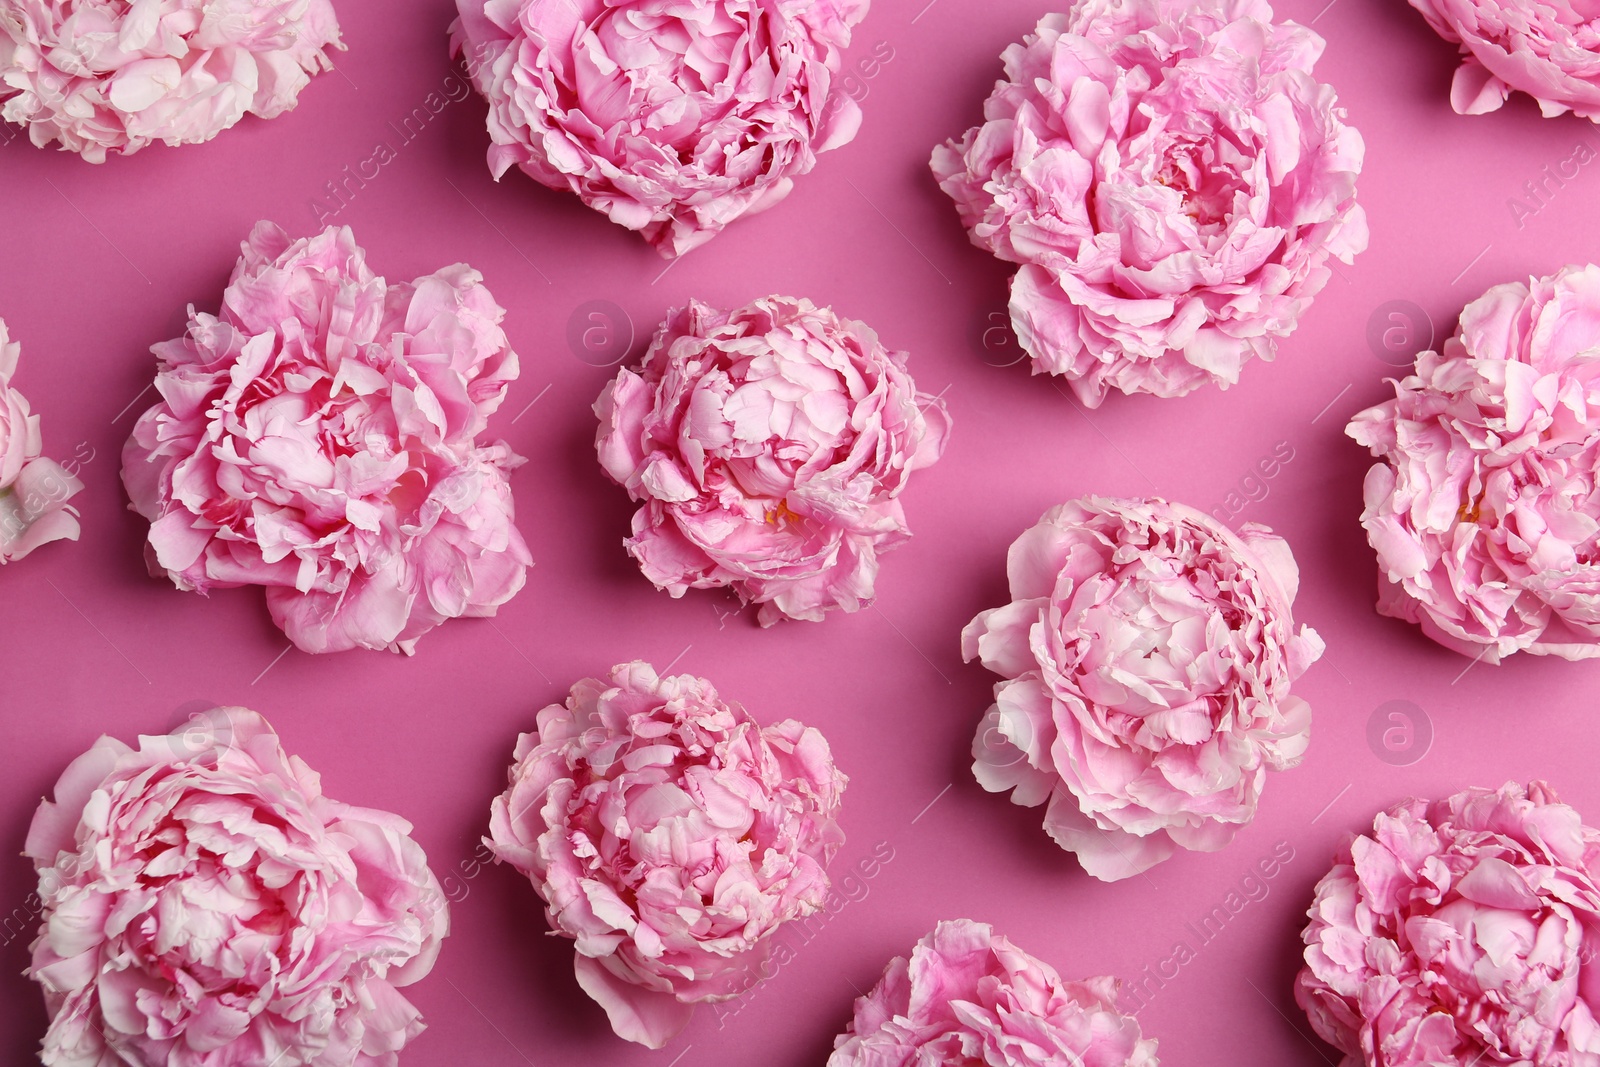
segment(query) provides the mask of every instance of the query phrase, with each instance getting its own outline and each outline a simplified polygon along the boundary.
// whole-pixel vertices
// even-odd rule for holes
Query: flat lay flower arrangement
[[[1600,153],[1600,8],[1571,0],[998,0],[476,0],[381,7],[358,0],[0,0],[0,720],[7,745],[0,783],[0,1060],[58,1067],[355,1067],[714,1063],[1152,1067],[1158,1063],[1573,1067],[1600,1061],[1600,788],[1593,777],[1600,626],[1600,225],[1590,164]]]

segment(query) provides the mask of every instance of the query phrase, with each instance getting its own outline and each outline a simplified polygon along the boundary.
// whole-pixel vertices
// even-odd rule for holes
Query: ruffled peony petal
[[[852,28],[866,16],[868,0],[788,0],[780,4],[743,0],[687,5],[667,0],[619,0],[587,10],[533,0],[458,0],[459,17],[451,29],[452,49],[464,58],[476,89],[488,100],[489,166],[497,180],[513,166],[550,188],[569,190],[617,224],[636,231],[669,259],[699,246],[739,217],[767,209],[788,195],[795,178],[813,169],[817,154],[848,143],[860,127],[861,108],[835,85]]]
[[[910,956],[893,958],[873,990],[856,1001],[852,1023],[837,1039],[827,1067],[885,1067],[889,1065],[984,1064],[990,1067],[1043,1067],[1047,1064],[1092,1065],[1096,1067],[1157,1067],[1156,1040],[1144,1038],[1135,1017],[1119,1013],[1115,1004],[1117,980],[1105,976],[1074,982],[1063,981],[1053,967],[1021,950],[987,925],[966,920],[941,922],[915,946]]]
[[[1051,838],[1064,849],[1073,852],[1086,873],[1102,881],[1119,881],[1144,872],[1170,857],[1178,847],[1165,831],[1137,836],[1115,827],[1103,828],[1082,812],[1075,798],[1058,794],[1051,801],[1043,824]]]
[[[1450,95],[1452,108],[1459,114],[1468,115],[1485,114],[1499,109],[1509,95],[1510,87],[1494,75],[1477,60],[1469,56],[1462,63],[1453,77]]]
[[[0,15],[0,117],[27,126],[35,145],[55,143],[93,163],[103,163],[109,154],[128,155],[158,141],[172,146],[209,141],[250,113],[270,119],[293,107],[311,76],[331,68],[331,51],[344,49],[330,0],[269,3],[264,0],[217,0],[201,5],[188,0],[140,0],[118,4],[81,4],[58,0],[24,3],[12,0]]]
[[[388,813],[350,807],[322,797],[316,774],[284,753],[272,728],[256,712],[223,707],[195,716],[168,736],[142,736],[137,750],[106,737],[71,764],[57,784],[55,800],[41,803],[28,836],[28,853],[38,872],[43,915],[28,974],[42,985],[51,1021],[40,1056],[48,1064],[211,1064],[277,1061],[347,1067],[388,1061],[424,1028],[416,1010],[392,988],[425,975],[449,926],[445,898],[406,822]]]
[[[790,720],[761,728],[741,706],[723,701],[706,680],[687,675],[661,678],[648,663],[619,664],[603,679],[584,679],[573,686],[566,702],[539,711],[537,732],[520,737],[507,789],[491,806],[489,845],[497,857],[526,874],[544,901],[550,929],[576,941],[575,969],[580,986],[606,1010],[616,1034],[658,1049],[687,1023],[695,1003],[736,997],[758,979],[770,938],[783,923],[815,913],[830,890],[826,866],[843,838],[835,822],[845,782],[821,733]]]
[[[248,237],[218,318],[192,312],[188,336],[154,347],[161,362],[156,384],[162,400],[142,415],[123,451],[123,481],[135,510],[148,519],[151,569],[187,591],[252,584],[264,586],[270,615],[300,649],[311,653],[366,648],[411,652],[420,636],[448,618],[491,615],[522,587],[532,557],[516,526],[507,473],[523,462],[505,444],[478,441],[519,368],[499,324],[504,314],[469,267],[457,264],[411,283],[390,285],[372,273],[347,227],[299,241],[265,222]]]
[[[637,370],[622,369],[596,401],[598,458],[606,473],[640,503],[626,547],[650,582],[678,597],[691,588],[731,588],[746,603],[760,604],[759,621],[765,627],[786,618],[819,621],[831,610],[856,611],[872,602],[880,554],[910,537],[898,497],[911,473],[936,461],[949,438],[949,416],[941,400],[918,392],[906,369],[906,354],[887,350],[870,328],[801,299],[774,296],[728,312],[694,301],[668,315]]]
[[[1493,664],[1518,651],[1576,659],[1600,656],[1599,600],[1600,499],[1595,492],[1596,455],[1600,453],[1600,378],[1592,369],[1591,354],[1600,338],[1600,266],[1569,266],[1551,276],[1495,286],[1463,310],[1457,332],[1437,351],[1419,353],[1414,373],[1394,383],[1396,398],[1356,415],[1346,432],[1380,459],[1365,477],[1362,523],[1380,564],[1379,612],[1418,624],[1429,637],[1470,657]]]
[[[984,104],[985,123],[935,150],[930,165],[976,245],[1021,266],[1012,281],[1009,318],[1035,372],[1064,376],[1083,405],[1097,407],[1110,391],[1180,396],[1208,383],[1229,387],[1252,358],[1270,359],[1330,276],[1329,258],[1349,262],[1367,246],[1366,217],[1353,198],[1365,148],[1327,88],[1311,79],[1322,38],[1294,23],[1275,23],[1268,4],[1207,0],[1076,0],[1066,13],[1043,17],[1032,34],[1003,52],[1005,75]]]
[[[686,1026],[692,1017],[695,1006],[680,1001],[672,995],[641,988],[637,985],[618,978],[600,961],[579,954],[575,959],[576,979],[583,991],[604,1008],[614,1032],[620,1037],[652,1049],[661,1049]]]
[[[1458,45],[1463,59],[1454,76],[1450,92],[1451,108],[1463,115],[1484,114],[1499,109],[1513,89],[1533,96],[1545,117],[1556,117],[1570,110],[1587,119],[1600,119],[1600,35],[1596,31],[1592,5],[1581,2],[1533,0],[1410,0],[1441,38]]]
[[[41,454],[43,448],[40,419],[31,413],[27,400],[9,384],[20,359],[20,345],[11,341],[6,323],[0,319],[0,565],[22,559],[38,547],[56,540],[76,540],[80,532],[76,510],[66,503],[84,489],[74,474]]]
[[[962,654],[1003,676],[973,745],[975,778],[989,791],[1011,791],[1013,802],[1030,807],[1048,802],[1045,829],[1095,877],[1113,881],[1142,872],[1181,848],[1209,852],[1226,846],[1255,813],[1267,770],[1289,769],[1301,761],[1310,741],[1311,707],[1288,688],[1324,651],[1321,637],[1291,618],[1299,573],[1287,543],[1263,526],[1248,524],[1236,535],[1199,510],[1164,501],[1086,498],[1052,508],[1012,545],[1007,561],[1013,602],[981,613],[962,632]]]
[[[1470,789],[1437,803],[1411,799],[1375,817],[1371,830],[1349,841],[1318,885],[1303,937],[1305,966],[1296,980],[1296,997],[1318,1034],[1347,1053],[1352,1061],[1452,1067],[1495,1061],[1577,1067],[1592,1059],[1596,991],[1586,975],[1592,961],[1589,945],[1600,914],[1600,893],[1591,864],[1600,853],[1600,832],[1588,827],[1541,782],[1522,787],[1510,782],[1498,790]]]

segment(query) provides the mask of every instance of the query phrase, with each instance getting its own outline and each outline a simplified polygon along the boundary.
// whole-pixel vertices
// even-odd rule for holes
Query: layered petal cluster
[[[0,319],[0,565],[23,558],[39,546],[60,539],[77,540],[80,530],[76,510],[66,503],[84,487],[73,474],[43,455],[40,417],[31,413],[27,399],[10,384],[20,356],[20,345],[11,341],[6,323]]]
[[[850,1028],[837,1039],[827,1067],[885,1067],[889,1065],[1015,1067],[1157,1067],[1156,1040],[1143,1038],[1137,1020],[1116,1010],[1116,979],[1102,976],[1068,983],[1048,964],[1024,952],[985,923],[957,920],[941,922],[915,946],[909,958],[894,957],[873,990],[857,1000]]]
[[[819,621],[828,610],[854,611],[872,602],[879,555],[910,537],[899,496],[912,471],[931,465],[944,449],[950,423],[942,401],[918,392],[906,368],[906,353],[887,350],[869,327],[803,300],[773,295],[728,312],[695,301],[671,313],[657,332],[639,370],[623,369],[597,399],[597,452],[604,470],[640,504],[626,545],[648,579],[677,598],[690,588],[731,588],[747,603],[757,603],[762,626],[785,618]]]
[[[1443,39],[1458,44],[1463,59],[1455,74],[1450,92],[1452,108],[1459,114],[1481,114],[1499,109],[1513,89],[1533,96],[1545,117],[1556,117],[1570,111],[1590,121],[1600,120],[1600,6],[1590,0],[1409,0]]]
[[[446,902],[407,821],[391,813],[342,804],[323,796],[317,774],[284,750],[269,724],[246,708],[221,708],[197,717],[168,736],[141,736],[137,750],[105,736],[69,766],[33,819],[25,847],[38,872],[43,918],[28,974],[42,986],[51,1020],[40,1058],[48,1066],[126,1064],[135,1067],[233,1067],[242,1063],[287,1067],[396,1067],[398,1052],[424,1028],[419,1013],[397,990],[429,973],[449,925]]]
[[[1600,951],[1600,832],[1590,827],[1543,782],[1466,790],[1442,801],[1409,800],[1377,816],[1370,832],[1351,838],[1318,885],[1304,933],[1305,965],[1296,982],[1296,998],[1319,1035],[1345,1053],[1342,1067],[1458,1067],[1497,1065],[1579,1067],[1600,1061],[1600,992],[1594,976]]]
[[[1011,791],[1014,804],[1047,805],[1044,828],[1095,877],[1112,882],[1144,871],[1179,849],[1220,850],[1254,817],[1267,772],[1296,766],[1310,741],[1310,707],[1290,692],[1290,683],[1321,655],[1324,643],[1310,627],[1295,627],[1291,614],[1299,574],[1288,545],[1264,526],[1246,523],[1236,535],[1202,512],[1158,499],[1130,500],[1087,498],[1055,507],[1012,544],[1007,561],[1012,603],[977,615],[962,633],[963,654],[1003,676],[974,742],[974,775],[991,792]]]
[[[27,126],[34,145],[56,143],[94,163],[104,162],[108,154],[131,154],[156,141],[174,145],[206,142],[250,113],[269,120],[292,108],[312,75],[331,68],[330,50],[344,48],[330,0],[0,0],[0,118]]]
[[[771,953],[769,938],[783,923],[817,912],[831,887],[826,867],[843,838],[835,822],[847,778],[835,768],[827,741],[818,731],[791,720],[761,728],[741,706],[722,700],[708,681],[688,675],[660,678],[649,665],[637,661],[574,685],[567,700],[539,711],[536,732],[519,736],[507,791],[493,802],[488,843],[499,857],[527,875],[543,899],[552,931],[576,940],[575,975],[587,994],[604,1007],[617,1035],[659,1049],[688,1022],[695,1003],[728,999],[749,988]]]
[[[1067,13],[1045,15],[1033,33],[1004,52],[1005,75],[985,103],[983,124],[934,151],[932,167],[976,245],[1021,266],[1011,283],[1011,323],[1036,372],[1065,376],[1084,405],[1098,406],[1109,390],[1177,397],[1211,381],[1226,388],[1252,356],[1268,360],[1330,276],[1329,257],[1348,263],[1368,243],[1365,217],[1354,196],[1365,147],[1358,133],[1345,125],[1332,89],[1311,76],[1324,41],[1305,26],[1274,23],[1266,0],[1078,0]]]
[[[1548,277],[1495,286],[1466,307],[1441,352],[1420,352],[1413,374],[1395,383],[1396,397],[1355,415],[1346,432],[1380,459],[1366,474],[1362,523],[1379,560],[1379,612],[1418,624],[1434,641],[1490,664],[1520,650],[1578,660],[1600,655],[1600,379],[1600,265],[1570,266]]]
[[[787,196],[795,178],[813,168],[817,153],[848,143],[860,127],[860,108],[833,85],[853,29],[867,14],[868,0],[515,0],[458,0],[460,17],[452,28],[453,49],[463,56],[477,88],[488,101],[489,168],[497,180],[513,165],[551,189],[570,190],[614,222],[637,232],[668,259],[700,245],[740,216],[766,209]]]
[[[507,472],[522,461],[503,443],[477,442],[519,368],[500,324],[504,314],[473,269],[459,263],[411,282],[390,284],[370,270],[349,228],[330,228],[314,238],[292,241],[274,224],[260,223],[248,237],[217,316],[191,311],[187,336],[153,347],[160,363],[155,385],[162,399],[142,415],[123,451],[123,480],[135,510],[151,522],[146,553],[152,572],[191,592],[243,585],[264,585],[271,616],[299,648],[314,653],[361,647],[411,652],[418,637],[447,618],[491,615],[522,587],[531,556],[515,524]]]

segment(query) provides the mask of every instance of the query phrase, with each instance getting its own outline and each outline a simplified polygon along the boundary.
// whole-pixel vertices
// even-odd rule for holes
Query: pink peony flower
[[[1462,60],[1451,87],[1451,105],[1458,114],[1482,114],[1499,109],[1513,89],[1533,95],[1545,117],[1556,117],[1570,110],[1582,118],[1600,121],[1600,5],[1593,0],[1409,0],[1441,37],[1460,46]]]
[[[1376,817],[1372,831],[1347,841],[1331,871],[1319,882],[1303,936],[1306,947],[1294,994],[1318,1034],[1346,1054],[1341,1067],[1460,1067],[1497,1065],[1582,1067],[1600,1058],[1600,989],[1595,982],[1600,940],[1600,831],[1590,828],[1541,781],[1526,788],[1510,782],[1497,791],[1474,787],[1439,803],[1411,799]]]
[[[169,1067],[395,1067],[398,1051],[425,1028],[417,1010],[395,990],[428,974],[448,928],[447,904],[408,823],[394,814],[342,804],[322,796],[317,773],[284,752],[274,731],[259,715],[243,708],[219,708],[166,736],[141,736],[137,750],[106,736],[70,764],[33,818],[25,849],[38,871],[43,918],[28,974],[43,987],[51,1022],[40,1053],[43,1064]]]
[[[1493,664],[1518,650],[1579,660],[1600,655],[1600,498],[1595,491],[1600,461],[1600,364],[1593,356],[1600,339],[1600,266],[1566,267],[1553,276],[1495,286],[1468,306],[1442,352],[1420,352],[1413,374],[1395,383],[1396,398],[1355,415],[1346,432],[1382,460],[1367,471],[1362,523],[1379,558],[1379,613],[1419,624],[1427,635],[1447,647]]]
[[[796,177],[812,170],[818,154],[851,141],[862,119],[857,103],[832,88],[853,29],[867,14],[868,0],[574,0],[570,2],[457,0],[460,17],[451,28],[452,48],[467,57],[474,83],[489,103],[489,167],[497,181],[513,164],[546,187],[568,189],[616,223],[638,232],[668,259],[701,245],[738,217],[769,208],[788,194]]]
[[[1115,1008],[1117,981],[1107,976],[1066,983],[1051,966],[1021,950],[986,924],[957,920],[940,922],[906,957],[893,958],[871,993],[857,999],[851,1027],[837,1039],[827,1067],[889,1067],[893,1065],[982,1065],[993,1067],[1157,1067],[1156,1040],[1142,1038],[1138,1021]]]
[[[1005,75],[985,103],[985,123],[933,152],[932,169],[977,245],[1021,266],[1011,285],[1011,322],[1037,373],[1064,374],[1084,405],[1097,407],[1109,390],[1183,396],[1208,381],[1226,388],[1252,356],[1268,360],[1329,277],[1328,257],[1349,263],[1367,244],[1366,216],[1353,199],[1365,148],[1358,132],[1345,126],[1332,89],[1315,81],[1310,72],[1324,45],[1317,33],[1292,23],[1276,24],[1265,0],[1078,0],[1067,14],[1045,15],[1033,35],[1004,51]]]
[[[1012,802],[1029,807],[1047,803],[1045,830],[1095,877],[1111,882],[1142,872],[1180,849],[1221,850],[1254,815],[1267,772],[1296,766],[1309,743],[1310,707],[1289,693],[1290,683],[1321,655],[1324,643],[1310,627],[1296,628],[1290,614],[1299,575],[1288,545],[1264,526],[1248,523],[1235,535],[1201,512],[1165,501],[1088,498],[1053,508],[1012,544],[1007,561],[1012,603],[980,614],[962,631],[963,654],[1003,676],[974,743],[974,775],[991,792],[1012,791]]]
[[[311,76],[332,67],[329,50],[344,48],[330,0],[0,0],[0,117],[27,126],[35,146],[54,142],[94,163],[103,163],[108,153],[131,154],[158,140],[172,146],[208,141],[250,113],[269,119],[293,108]]]
[[[950,426],[942,400],[918,392],[905,367],[906,353],[887,351],[871,328],[802,299],[772,296],[727,313],[695,301],[671,313],[657,332],[639,370],[622,369],[595,403],[598,457],[607,474],[640,502],[626,545],[652,583],[679,598],[687,589],[732,587],[746,603],[758,603],[763,627],[786,618],[819,621],[831,608],[852,612],[872,602],[879,555],[911,536],[898,497],[912,471],[932,464],[942,452]]]
[[[42,440],[39,416],[31,414],[27,400],[10,385],[20,354],[20,345],[11,342],[5,321],[0,320],[0,565],[23,558],[39,546],[60,539],[78,540],[80,531],[76,510],[65,503],[84,488],[75,476],[50,459],[42,457]]]
[[[828,744],[819,732],[791,720],[761,728],[740,705],[723,701],[708,681],[688,675],[660,678],[648,664],[636,662],[615,667],[607,678],[577,682],[566,702],[539,711],[537,732],[519,736],[507,791],[493,802],[488,845],[535,884],[553,931],[576,940],[575,970],[580,987],[605,1009],[617,1035],[659,1049],[688,1022],[696,1002],[727,1000],[748,988],[770,953],[769,937],[785,922],[816,913],[831,887],[825,868],[843,839],[835,821],[847,778],[835,769]]]
[[[191,311],[188,336],[157,345],[159,402],[143,414],[123,452],[123,479],[135,509],[151,522],[147,553],[151,569],[185,591],[262,584],[273,619],[302,651],[321,652],[361,647],[412,652],[418,637],[449,617],[490,616],[522,587],[531,556],[515,525],[507,472],[522,462],[503,442],[481,447],[477,440],[519,369],[499,324],[504,316],[475,271],[460,263],[409,283],[389,284],[369,270],[349,228],[330,228],[315,238],[294,241],[271,223],[261,223],[245,242],[219,317]]]

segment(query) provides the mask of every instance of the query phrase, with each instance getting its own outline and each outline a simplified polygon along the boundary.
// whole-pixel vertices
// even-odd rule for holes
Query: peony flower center
[[[713,152],[701,151],[706,129],[715,125],[738,107],[739,59],[762,55],[763,49],[748,43],[761,32],[745,20],[760,22],[759,8],[746,15],[727,5],[704,5],[690,10],[693,17],[678,16],[672,8],[658,12],[607,6],[597,14],[577,43],[575,82],[561,103],[566,111],[577,112],[598,125],[603,135],[597,144],[619,161],[637,153],[641,137],[656,149],[673,152],[679,165],[688,165],[704,154],[708,163],[718,163],[731,144],[712,144]],[[733,137],[739,150],[750,147],[758,140],[752,129]]]
[[[1178,192],[1182,199],[1182,210],[1202,232],[1211,232],[1225,224],[1232,214],[1235,194],[1245,186],[1238,173],[1225,163],[1225,156],[1237,156],[1237,148],[1218,138],[1206,140],[1185,136],[1176,141],[1168,150],[1155,179],[1160,184]]]
[[[766,524],[782,528],[809,522],[806,516],[800,515],[789,508],[787,498],[779,500],[775,506],[767,506],[765,520]]]
[[[1126,573],[1087,580],[1077,587],[1064,611],[1053,607],[1053,640],[1060,652],[1051,660],[1065,665],[1062,681],[1093,705],[1096,717],[1127,742],[1154,750],[1203,742],[1212,735],[1226,707],[1221,696],[1234,688],[1234,636],[1242,618],[1237,608],[1212,603],[1195,587],[1194,574],[1180,567],[1168,574],[1169,560],[1154,569],[1135,564]]]

